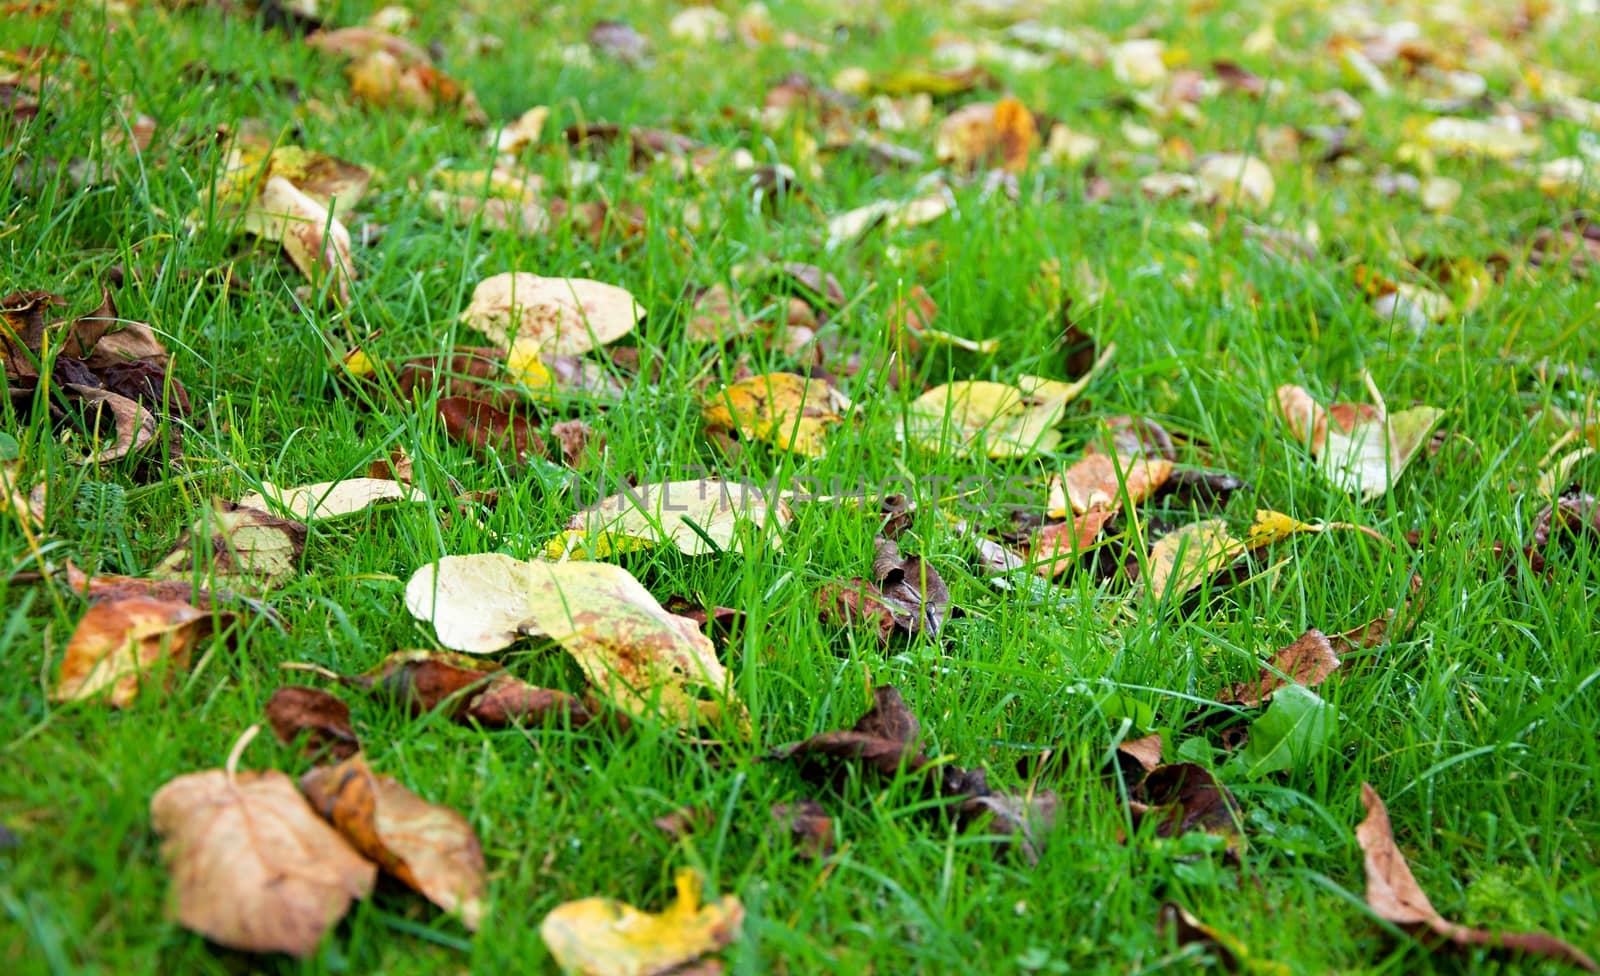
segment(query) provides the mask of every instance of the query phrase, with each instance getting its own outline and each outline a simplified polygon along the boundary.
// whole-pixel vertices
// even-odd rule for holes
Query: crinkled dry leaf
[[[312,806],[342,834],[352,847],[448,913],[458,915],[464,927],[476,932],[482,920],[486,885],[484,860],[479,840],[467,820],[455,811],[423,800],[390,777],[374,775],[358,753],[335,766],[315,768],[302,777],[299,785]]]
[[[1274,693],[1292,682],[1310,688],[1318,686],[1338,669],[1340,662],[1328,637],[1318,630],[1312,628],[1291,644],[1275,652],[1255,679],[1225,688],[1218,696],[1220,701],[1247,707],[1262,705],[1270,701]]]
[[[669,543],[690,556],[721,552],[741,552],[746,537],[755,537],[775,548],[781,546],[781,531],[793,517],[783,501],[769,501],[759,490],[743,483],[704,479],[643,485],[615,494],[573,515],[567,525],[567,533],[552,541],[551,557],[559,558],[571,550],[581,554],[598,544],[610,551],[637,545]]]
[[[448,436],[452,439],[470,445],[479,457],[497,457],[512,466],[524,465],[532,459],[546,457],[546,449],[529,416],[532,411],[524,405],[516,404],[509,409],[503,409],[492,402],[465,397],[444,397],[435,402],[435,410]]]
[[[834,853],[834,828],[832,819],[817,800],[803,799],[794,803],[774,805],[770,811],[776,829],[786,835],[802,856],[812,859],[825,859]]]
[[[578,354],[615,341],[630,332],[645,313],[626,288],[584,278],[547,278],[523,272],[509,272],[481,280],[467,309],[461,315],[462,322],[488,336],[499,345],[528,347],[543,353]]]
[[[399,501],[424,502],[428,499],[416,488],[390,480],[371,478],[353,478],[335,482],[324,482],[292,488],[280,488],[269,482],[262,482],[262,491],[248,493],[235,504],[241,507],[270,512],[274,506],[287,511],[294,518],[304,521],[335,518],[359,512],[375,505]]]
[[[824,436],[827,428],[842,421],[841,414],[852,410],[851,401],[823,380],[804,378],[791,373],[769,373],[730,384],[709,398],[703,408],[704,419],[713,426],[738,431],[741,435],[766,441],[778,448],[813,457],[820,457],[825,453]]]
[[[1149,820],[1154,822],[1157,836],[1172,837],[1197,830],[1237,839],[1243,820],[1236,800],[1211,772],[1194,763],[1178,763],[1159,766],[1149,771],[1134,792],[1130,807],[1136,824]]]
[[[423,714],[448,703],[453,718],[459,722],[475,721],[489,728],[520,724],[538,727],[551,715],[563,716],[573,727],[584,725],[593,718],[585,706],[574,697],[558,691],[534,687],[512,676],[496,663],[447,652],[413,650],[395,652],[364,674],[349,676],[308,664],[285,664],[284,668],[309,671],[349,686],[357,687],[408,707],[415,714]]]
[[[596,897],[565,903],[549,913],[540,924],[540,934],[555,961],[565,973],[587,976],[656,976],[677,970],[737,939],[745,910],[737,897],[727,894],[714,904],[701,905],[703,880],[693,869],[681,869],[676,876],[677,898],[673,905],[659,914],[649,914],[614,899]]]
[[[405,606],[416,619],[433,623],[438,642],[453,650],[479,654],[501,650],[523,637],[543,634],[528,609],[528,595],[538,580],[531,563],[502,554],[485,553],[444,557],[417,570],[405,586]]]
[[[286,745],[293,745],[304,734],[305,740],[303,751],[307,757],[315,759],[331,756],[337,759],[346,759],[360,751],[361,745],[351,725],[349,707],[338,698],[319,689],[302,686],[287,686],[276,689],[265,707],[266,716],[275,736]]]
[[[217,618],[186,603],[137,596],[90,605],[67,644],[52,700],[63,702],[85,700],[109,692],[108,702],[115,707],[131,706],[143,684],[161,677],[167,684],[186,671],[194,650],[212,635]]]
[[[149,575],[156,579],[189,580],[197,576],[209,582],[229,583],[247,591],[270,589],[296,573],[308,532],[304,523],[292,521],[216,499],[210,512],[204,515],[181,536],[173,551],[161,560]]]
[[[1028,561],[1039,575],[1049,579],[1058,576],[1077,565],[1080,557],[1092,546],[1104,527],[1116,514],[1113,510],[1101,509],[1084,513],[1071,521],[1042,526],[1032,535],[1028,549]]]
[[[1383,920],[1414,931],[1426,928],[1445,940],[1463,946],[1481,946],[1533,956],[1554,959],[1590,972],[1600,972],[1600,965],[1576,947],[1545,933],[1507,933],[1472,928],[1448,921],[1436,911],[1416,880],[1395,841],[1386,807],[1370,784],[1362,783],[1361,800],[1368,814],[1356,830],[1357,839],[1364,853],[1367,884],[1366,897],[1369,907]]]
[[[1359,491],[1364,501],[1387,494],[1428,439],[1443,414],[1443,409],[1423,406],[1388,414],[1380,407],[1340,403],[1324,409],[1302,387],[1287,385],[1277,388],[1278,410],[1297,441],[1308,445],[1321,473],[1330,481],[1350,491]]]
[[[378,871],[318,816],[288,777],[277,771],[235,773],[231,759],[227,769],[188,774],[169,781],[151,798],[151,816],[156,831],[163,836],[162,854],[173,877],[169,909],[180,924],[230,948],[259,952],[281,952],[303,958],[313,955],[326,931],[345,914],[351,901],[369,896]]]
[[[911,636],[925,634],[936,639],[949,611],[950,595],[947,586],[934,568],[918,556],[902,557],[895,541],[880,536],[876,540],[872,573],[875,590],[864,580],[857,578],[846,583],[828,583],[818,587],[816,596],[823,619],[849,625],[864,621],[873,623],[882,642],[886,643],[896,630]]]

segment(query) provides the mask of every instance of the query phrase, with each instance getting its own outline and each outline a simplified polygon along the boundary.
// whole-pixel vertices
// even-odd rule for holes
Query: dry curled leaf
[[[540,935],[562,972],[587,976],[663,976],[722,948],[738,937],[745,909],[737,897],[727,894],[713,904],[701,904],[703,880],[693,869],[681,869],[676,876],[677,897],[674,904],[659,914],[649,914],[614,899],[595,897],[566,903],[551,911],[540,924]]]
[[[360,751],[361,745],[351,725],[349,707],[334,696],[318,689],[301,686],[287,686],[276,689],[265,707],[266,716],[275,736],[286,745],[293,745],[304,735],[304,755],[314,759],[326,755],[345,760]]]
[[[1244,551],[1243,544],[1230,535],[1225,520],[1210,519],[1180,527],[1157,540],[1150,550],[1147,583],[1151,595],[1159,601],[1169,593],[1182,596],[1230,564]]]
[[[1359,492],[1363,500],[1373,500],[1389,491],[1428,439],[1444,412],[1434,407],[1418,407],[1390,414],[1381,406],[1336,403],[1324,409],[1302,387],[1286,385],[1277,389],[1278,410],[1297,441],[1308,446],[1324,477],[1347,490]]]
[[[340,835],[320,819],[289,778],[278,771],[236,771],[237,756],[253,730],[236,747],[225,768],[180,776],[163,785],[150,800],[153,827],[163,837],[162,854],[172,877],[169,910],[179,923],[227,947],[256,952],[281,952],[303,958],[313,955],[326,931],[345,914],[351,901],[370,895],[378,869],[354,851]]]
[[[215,615],[186,603],[133,595],[125,599],[95,603],[84,614],[67,645],[52,699],[60,702],[81,701],[107,693],[110,705],[127,708],[137,698],[142,685],[160,679],[160,683],[169,684],[186,671],[194,650],[211,637],[218,622],[231,619],[232,614]]]
[[[1395,842],[1387,810],[1381,798],[1370,785],[1362,783],[1361,798],[1367,814],[1355,833],[1363,851],[1367,884],[1366,897],[1369,907],[1382,919],[1412,931],[1429,930],[1443,940],[1462,946],[1480,946],[1532,956],[1554,959],[1590,972],[1600,972],[1600,968],[1591,957],[1568,943],[1544,933],[1508,933],[1472,928],[1448,921],[1436,911],[1416,880]]]
[[[1194,763],[1179,763],[1159,766],[1149,771],[1131,796],[1130,807],[1136,824],[1151,821],[1158,837],[1172,837],[1197,830],[1230,837],[1230,846],[1243,840],[1238,840],[1242,819],[1236,800],[1211,772]]]
[[[458,916],[466,928],[476,931],[482,920],[485,885],[483,852],[475,831],[458,812],[423,800],[390,777],[374,775],[359,754],[334,766],[315,768],[301,778],[300,787],[314,808],[343,835],[355,849],[447,912]]]
[[[244,228],[268,240],[280,241],[293,264],[316,286],[330,277],[334,292],[343,304],[348,304],[351,297],[351,286],[357,276],[351,256],[351,237],[345,225],[324,206],[282,176],[271,176],[246,212]]]
[[[546,457],[546,448],[529,417],[531,412],[526,406],[516,405],[507,410],[490,402],[463,397],[443,397],[436,402],[435,409],[447,435],[452,439],[470,445],[480,457],[500,457],[513,467],[527,464],[530,460]]]

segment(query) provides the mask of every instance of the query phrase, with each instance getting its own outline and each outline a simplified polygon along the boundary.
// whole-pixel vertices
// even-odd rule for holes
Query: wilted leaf
[[[899,691],[892,686],[880,686],[874,690],[875,705],[849,730],[821,733],[800,742],[781,747],[773,752],[774,758],[787,759],[798,756],[807,761],[825,759],[858,761],[885,777],[893,777],[904,767],[909,774],[921,771],[929,762],[920,750],[920,724],[907,707]]]
[[[1338,403],[1324,410],[1302,387],[1287,385],[1277,388],[1278,408],[1296,441],[1308,445],[1322,475],[1347,490],[1360,492],[1365,501],[1387,494],[1420,448],[1424,446],[1444,411],[1434,407],[1417,407],[1389,415],[1380,407]]]
[[[852,408],[851,402],[822,379],[807,379],[791,373],[771,373],[735,382],[710,397],[703,407],[704,418],[710,425],[738,431],[741,435],[767,441],[778,448],[817,458],[825,454],[824,435],[827,428],[841,421],[840,413],[848,413]]]
[[[345,914],[351,901],[370,895],[378,869],[355,852],[340,835],[320,819],[289,778],[278,771],[236,772],[237,755],[247,738],[236,748],[225,769],[188,774],[169,781],[151,798],[153,828],[165,838],[161,851],[173,878],[169,909],[182,925],[230,948],[259,952],[281,952],[304,958],[314,954],[326,930]]]
[[[455,811],[423,800],[389,777],[374,775],[358,753],[335,766],[315,768],[302,777],[299,785],[312,805],[359,852],[447,912],[458,916],[465,927],[476,932],[482,919],[486,869],[479,840],[469,823]]]
[[[448,437],[470,445],[479,456],[497,455],[513,466],[523,465],[532,459],[546,457],[546,448],[529,418],[530,409],[514,404],[508,411],[490,402],[464,397],[443,397],[436,401],[435,409]]]
[[[692,556],[720,552],[740,552],[747,537],[759,538],[776,549],[782,543],[780,531],[793,518],[787,505],[780,500],[770,501],[757,489],[744,483],[702,480],[642,485],[609,497],[573,515],[567,525],[567,534],[551,541],[555,548],[547,554],[557,559],[567,554],[569,546],[581,553],[593,542],[611,549],[624,548],[631,542],[647,545],[667,543]]]
[[[353,478],[335,482],[324,482],[292,488],[280,488],[268,482],[262,482],[262,491],[248,493],[236,502],[239,507],[268,511],[275,506],[285,510],[295,518],[304,521],[335,518],[359,512],[375,505],[399,501],[424,502],[428,499],[416,488],[393,481],[374,478]]]
[[[645,313],[628,291],[617,286],[582,278],[546,278],[522,272],[494,275],[478,283],[469,307],[461,314],[461,321],[486,335],[499,345],[530,348],[542,353],[578,354],[615,341],[630,332]]]
[[[1267,711],[1250,725],[1248,740],[1235,761],[1246,775],[1252,777],[1298,768],[1317,753],[1329,749],[1336,740],[1338,714],[1332,706],[1300,684],[1285,684],[1274,693]]]
[[[97,450],[83,460],[87,463],[105,464],[121,459],[141,450],[155,438],[156,425],[154,416],[137,402],[114,392],[83,385],[69,383],[64,386],[80,398],[91,418],[88,428],[98,432],[100,411],[108,411],[114,424],[115,440],[110,445],[99,446],[100,438],[96,437]]]
[[[266,716],[276,737],[286,745],[292,745],[305,734],[304,752],[307,757],[315,759],[328,755],[338,759],[346,759],[360,751],[361,745],[351,725],[349,707],[333,695],[318,689],[301,686],[285,686],[274,691],[265,708]]]
[[[1309,688],[1319,685],[1338,669],[1340,662],[1328,637],[1312,628],[1291,644],[1275,652],[1255,679],[1225,688],[1218,696],[1220,701],[1247,707],[1258,706],[1271,700],[1275,692],[1293,683]]]
[[[51,697],[57,702],[81,701],[109,692],[109,704],[127,708],[136,699],[142,685],[157,679],[168,685],[187,670],[193,651],[212,635],[217,617],[184,603],[138,596],[91,605],[84,615],[66,646],[59,679]],[[222,614],[224,622],[232,615]]]
[[[948,588],[935,569],[918,556],[902,557],[896,542],[879,536],[875,541],[872,577],[877,589],[869,589],[866,581],[858,578],[847,583],[827,583],[817,589],[817,600],[824,620],[833,620],[848,626],[860,622],[873,622],[881,641],[886,642],[895,630],[911,636],[923,634],[936,639],[949,611],[950,599]]]
[[[1136,823],[1152,820],[1158,837],[1173,837],[1197,830],[1237,839],[1242,819],[1236,800],[1211,772],[1194,763],[1179,763],[1159,766],[1149,772],[1134,791],[1131,808]]]
[[[1382,919],[1412,931],[1427,929],[1446,940],[1461,946],[1481,946],[1532,956],[1554,959],[1590,972],[1600,971],[1595,961],[1576,947],[1545,933],[1510,933],[1471,928],[1448,921],[1436,911],[1416,880],[1395,841],[1385,805],[1372,786],[1362,783],[1361,799],[1367,813],[1355,833],[1363,851],[1367,884],[1366,897],[1369,907]]]
[[[928,451],[965,457],[976,451],[995,458],[1017,457],[1054,449],[1062,439],[1055,426],[1063,419],[1067,400],[1046,395],[1031,395],[1018,386],[986,381],[960,381],[931,389],[909,405],[902,435]]]
[[[204,515],[182,535],[172,552],[161,560],[150,573],[151,578],[185,580],[195,578],[232,584],[246,590],[262,590],[274,587],[296,573],[308,533],[305,525],[216,499],[212,511]]]
[[[617,900],[596,897],[565,903],[549,913],[540,924],[540,934],[555,961],[565,973],[587,976],[655,976],[673,971],[729,944],[738,937],[745,909],[734,895],[725,895],[715,904],[701,905],[703,880],[693,869],[681,869],[676,876],[677,898],[673,905],[659,914],[648,914]]]
[[[357,277],[351,256],[351,238],[343,223],[325,207],[280,176],[272,176],[245,213],[244,228],[268,240],[281,241],[291,261],[315,285],[331,274],[335,293],[342,303],[349,304],[351,285]]]

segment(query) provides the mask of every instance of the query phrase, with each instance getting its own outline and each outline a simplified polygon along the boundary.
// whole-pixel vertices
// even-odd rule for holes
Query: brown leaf
[[[908,772],[919,772],[928,762],[919,749],[920,726],[914,715],[910,712],[898,690],[892,686],[881,686],[874,690],[875,705],[849,730],[823,733],[775,750],[773,758],[786,759],[798,756],[803,759],[856,760],[886,777],[893,777],[904,764]]]
[[[172,875],[171,911],[182,925],[230,948],[259,952],[281,952],[303,958],[314,954],[326,930],[345,914],[352,900],[369,896],[378,870],[319,818],[288,777],[279,772],[235,772],[236,755],[224,769],[188,774],[169,781],[151,798],[151,815],[156,832],[163,836],[162,854]]]
[[[360,751],[361,745],[351,725],[349,707],[334,696],[321,690],[303,686],[287,686],[276,689],[265,707],[266,715],[276,737],[284,744],[292,746],[304,734],[303,754],[309,758],[316,759],[324,758],[324,753],[337,759],[347,759]]]
[[[1320,684],[1338,669],[1340,662],[1328,637],[1318,630],[1312,628],[1295,641],[1274,653],[1256,679],[1226,687],[1218,696],[1219,701],[1244,707],[1254,707],[1268,703],[1275,692],[1292,682],[1311,688]]]
[[[1078,559],[1092,546],[1106,523],[1116,515],[1116,511],[1103,509],[1086,513],[1071,521],[1043,526],[1034,533],[1028,548],[1029,559],[1038,575],[1048,578],[1058,576],[1079,563]]]
[[[96,444],[100,441],[98,433],[104,411],[109,411],[115,432],[115,441],[107,446],[103,446],[84,459],[85,463],[105,464],[128,456],[142,449],[155,438],[156,424],[154,416],[137,402],[115,392],[75,383],[67,383],[65,388],[76,394],[89,416],[87,427],[93,434]]]
[[[1157,837],[1173,837],[1196,830],[1233,837],[1237,837],[1242,819],[1235,799],[1210,771],[1194,763],[1179,763],[1159,766],[1149,772],[1136,790],[1131,804],[1135,824],[1153,819]]]
[[[1370,784],[1362,783],[1361,800],[1368,814],[1356,830],[1357,839],[1364,853],[1367,884],[1366,896],[1369,907],[1382,919],[1412,931],[1426,929],[1459,946],[1479,946],[1557,960],[1590,972],[1600,972],[1600,968],[1593,959],[1572,945],[1545,933],[1504,933],[1466,927],[1446,920],[1436,911],[1414,877],[1404,857],[1396,845],[1386,807]]]
[[[52,701],[81,701],[109,691],[109,704],[125,708],[134,702],[143,684],[160,674],[168,686],[187,670],[194,649],[210,638],[217,623],[231,620],[231,614],[214,615],[185,603],[138,596],[92,605],[82,618],[67,645]]]
[[[770,810],[775,828],[797,847],[801,855],[810,859],[821,859],[829,857],[834,853],[834,830],[832,820],[816,800],[804,799],[791,804],[776,804]]]
[[[471,719],[486,727],[540,727],[553,717],[563,718],[570,727],[577,728],[590,722],[594,717],[584,703],[568,693],[533,686],[507,673],[501,673],[493,676],[484,690],[468,699],[462,720]]]
[[[961,802],[956,810],[963,825],[978,825],[1003,839],[1007,848],[1015,848],[1027,864],[1037,864],[1045,836],[1056,824],[1060,809],[1060,798],[1054,791],[1044,790],[1017,795],[997,792],[971,796]]]
[[[1539,549],[1545,549],[1554,539],[1558,539],[1564,534],[1587,533],[1596,538],[1600,538],[1600,500],[1585,491],[1563,495],[1550,505],[1546,506],[1535,519],[1532,537],[1532,544]]]
[[[356,755],[337,765],[313,769],[302,777],[299,785],[312,806],[342,834],[355,849],[378,864],[383,870],[419,892],[448,913],[458,915],[464,927],[476,932],[482,919],[485,888],[485,867],[480,841],[470,825],[457,811],[422,800],[390,777],[373,775],[362,756]]]
[[[660,817],[654,818],[653,823],[656,827],[671,837],[680,838],[703,832],[711,828],[715,823],[715,815],[708,806],[693,806],[680,808]]]
[[[531,459],[546,457],[545,446],[528,418],[528,408],[513,407],[509,412],[488,402],[462,397],[446,397],[437,400],[436,409],[449,437],[469,445],[481,456],[493,454],[505,457],[510,464],[521,466]]]
[[[594,433],[588,424],[580,420],[568,420],[555,423],[551,428],[551,433],[560,445],[563,461],[568,467],[577,468],[582,466],[586,456],[590,437]]]
[[[588,33],[588,43],[593,47],[629,66],[639,67],[649,62],[652,51],[652,43],[626,22],[604,20],[595,23]]]
[[[898,610],[896,625],[911,635],[924,633],[933,638],[937,637],[949,612],[951,600],[948,588],[936,570],[919,556],[902,557],[896,542],[881,537],[876,539],[872,575],[880,587],[883,599]]]

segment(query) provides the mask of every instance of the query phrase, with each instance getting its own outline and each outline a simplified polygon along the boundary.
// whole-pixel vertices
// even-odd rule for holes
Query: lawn
[[[710,955],[735,973],[1158,972],[1212,965],[1252,972],[1558,972],[1569,966],[1491,944],[1457,945],[1369,903],[1363,783],[1384,799],[1398,849],[1443,917],[1488,932],[1543,932],[1600,951],[1600,456],[1600,220],[1600,84],[1594,3],[778,3],[687,14],[682,4],[418,4],[409,14],[348,1],[319,5],[328,30],[379,21],[393,56],[308,42],[290,4],[40,2],[6,4],[0,27],[0,287],[6,309],[0,536],[0,966],[8,972],[555,972],[540,925],[560,904],[599,895],[658,912],[685,867],[743,906],[738,938]],[[464,816],[480,840],[488,885],[478,932],[387,878],[302,959],[228,949],[175,923],[151,797],[176,776],[219,768],[280,687],[301,683],[342,697],[371,769]],[[407,581],[441,557],[496,553],[544,564],[558,535],[575,554],[622,566],[660,603],[701,610],[727,678],[679,711],[722,705],[715,720],[682,722],[653,684],[624,695],[551,628],[483,655],[531,685],[587,697],[594,723],[558,709],[495,726],[381,697],[283,664],[359,674],[395,651],[453,645],[407,609]],[[60,694],[61,664],[91,604],[68,580],[68,564],[91,574],[180,578],[204,611],[163,645],[191,642],[122,706]],[[595,349],[485,352],[477,385],[405,362],[505,342],[462,321],[480,282],[511,271],[620,285],[645,313]],[[271,585],[227,568],[252,556],[206,539],[215,498],[394,472],[402,452],[417,500],[316,519]],[[26,291],[59,295],[44,320],[74,321],[99,307],[107,286],[120,321],[149,323],[171,363],[138,389],[154,436],[123,453],[93,389],[62,326],[24,350]],[[563,531],[576,513],[625,488],[712,477],[759,487],[775,513],[720,536],[701,524],[671,544]],[[325,154],[366,169],[372,181],[354,207],[313,203],[309,251],[257,216],[268,174],[304,198],[272,147]],[[890,685],[920,721],[921,740],[876,762],[811,737],[852,727]],[[314,760],[265,731],[237,764],[299,778]],[[1262,665],[1315,629],[1337,670]],[[502,436],[462,395],[508,407],[545,445]],[[771,808],[810,800],[830,819],[797,839]],[[539,105],[549,116],[496,165],[500,131]],[[1093,457],[1112,459],[1087,499],[1058,489]],[[807,415],[779,409],[784,374],[810,375]],[[1005,418],[940,387],[991,381]],[[454,608],[472,624],[488,620],[476,583]],[[1262,541],[1263,509],[1303,522]],[[565,457],[559,424],[576,420],[588,443]],[[573,599],[609,627],[613,597]],[[1339,444],[1369,452],[1354,481]],[[884,534],[906,560],[873,558]]]

